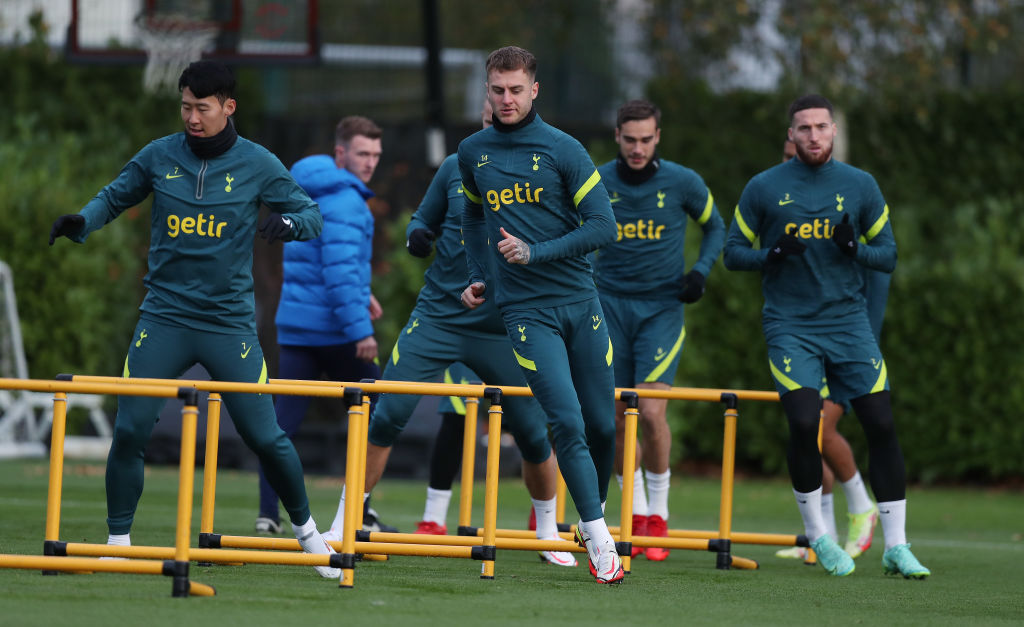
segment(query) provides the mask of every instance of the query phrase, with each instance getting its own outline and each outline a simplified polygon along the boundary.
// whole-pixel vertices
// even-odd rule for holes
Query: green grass
[[[925,582],[882,575],[880,529],[870,550],[857,561],[857,572],[844,579],[829,578],[821,568],[773,558],[775,547],[734,545],[733,553],[760,561],[759,571],[716,571],[713,553],[676,550],[663,564],[634,559],[633,572],[620,587],[597,586],[584,567],[567,570],[541,564],[534,552],[499,551],[494,581],[480,580],[478,562],[437,558],[393,557],[387,562],[359,564],[353,590],[341,590],[334,581],[318,578],[310,568],[265,565],[192,567],[191,579],[216,586],[216,598],[171,599],[168,577],[111,574],[43,576],[37,571],[0,569],[0,623],[7,625],[185,625],[376,625],[531,625],[805,624],[1021,624],[1024,620],[1024,550],[1021,493],[995,489],[910,489],[908,533],[916,554],[933,573]],[[44,532],[48,469],[44,461],[2,461],[0,469],[0,553],[40,554]],[[102,465],[69,462],[65,472],[61,540],[103,542],[106,535]],[[734,530],[797,534],[800,522],[787,481],[741,479],[735,489]],[[177,487],[176,468],[147,468],[146,487],[133,530],[134,544],[172,545]],[[222,472],[218,476],[215,532],[249,535],[256,513],[257,487],[254,473]],[[672,479],[671,526],[710,529],[717,525],[719,482],[677,475]],[[386,480],[375,490],[374,505],[385,521],[409,532],[422,515],[424,484]],[[502,481],[498,526],[523,528],[530,503],[520,481]],[[323,528],[332,520],[341,480],[310,476],[308,482],[314,516]],[[482,492],[476,487],[474,524],[482,520]],[[457,489],[448,520],[451,528],[457,515]],[[608,519],[617,524],[618,508],[609,504]],[[845,503],[837,496],[836,512],[845,512]],[[198,530],[198,498],[193,537]]]

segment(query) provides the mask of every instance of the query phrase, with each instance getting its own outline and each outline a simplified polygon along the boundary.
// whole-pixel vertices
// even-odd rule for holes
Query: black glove
[[[430,230],[423,228],[416,228],[410,234],[407,240],[407,248],[410,254],[416,257],[423,258],[428,257],[432,250],[432,242],[436,235]]]
[[[692,270],[684,276],[681,282],[681,291],[678,297],[683,303],[691,304],[697,302],[702,296],[705,290],[706,279],[703,274],[696,270]]]
[[[272,243],[277,240],[286,241],[291,239],[292,221],[275,212],[268,215],[259,226],[259,232],[260,236],[267,240],[268,244]]]
[[[53,224],[49,238],[49,245],[53,245],[56,239],[62,236],[70,237],[78,233],[85,226],[85,217],[79,214],[68,214],[59,217]]]
[[[806,249],[806,245],[802,242],[794,235],[790,233],[786,233],[779,237],[777,241],[773,244],[766,257],[766,263],[770,264],[780,262],[787,256],[802,254]]]
[[[853,225],[850,224],[850,216],[847,212],[844,216],[842,223],[836,225],[833,230],[832,241],[838,246],[842,253],[852,258],[855,258],[858,245],[855,237]]]

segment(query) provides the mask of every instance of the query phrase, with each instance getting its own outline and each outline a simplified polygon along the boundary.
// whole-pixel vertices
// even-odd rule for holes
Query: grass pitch
[[[759,560],[759,571],[716,571],[713,553],[675,550],[666,562],[654,563],[638,558],[622,586],[598,586],[583,566],[567,569],[542,564],[534,552],[498,551],[495,581],[480,580],[478,561],[393,556],[388,562],[364,562],[357,565],[354,589],[341,590],[335,581],[318,578],[311,568],[263,565],[191,567],[191,579],[216,586],[216,598],[171,599],[169,577],[110,574],[42,576],[36,571],[0,569],[0,625],[247,625],[445,625],[499,625],[838,624],[1024,624],[1024,521],[1024,496],[1019,492],[974,488],[909,490],[908,534],[916,555],[933,573],[927,581],[910,581],[881,574],[882,534],[878,528],[873,547],[857,560],[857,572],[843,579],[829,577],[823,569],[773,557],[776,547],[734,545],[733,554]],[[0,553],[42,554],[48,471],[46,461],[0,461]],[[61,539],[70,542],[105,542],[103,465],[68,462],[64,482]],[[801,533],[788,481],[740,479],[736,487],[733,527],[735,531]],[[132,533],[134,544],[173,546],[177,468],[147,467],[146,487]],[[250,535],[258,504],[255,474],[223,471],[218,476],[215,532]],[[719,482],[692,478],[675,474],[670,497],[672,528],[713,529],[717,524]],[[424,483],[386,480],[374,492],[374,505],[384,521],[410,532],[423,514]],[[500,485],[499,527],[524,528],[530,501],[520,481],[506,480]],[[313,513],[322,529],[332,520],[341,486],[340,478],[307,477]],[[612,484],[608,520],[617,525],[619,492]],[[482,485],[477,484],[473,524],[482,522]],[[845,502],[837,494],[840,533],[845,533]],[[456,525],[458,488],[449,514],[449,529]],[[200,499],[197,493],[192,537],[198,533]]]

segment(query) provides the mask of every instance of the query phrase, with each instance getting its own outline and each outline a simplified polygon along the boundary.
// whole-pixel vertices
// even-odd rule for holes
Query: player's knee
[[[895,438],[895,427],[891,407],[891,399],[888,391],[883,391],[866,395],[852,400],[851,403],[863,427],[869,442],[880,442]]]
[[[790,431],[795,440],[803,440],[809,437],[816,441],[819,427],[821,402],[819,392],[811,388],[800,388],[782,395],[781,400],[789,425]]]

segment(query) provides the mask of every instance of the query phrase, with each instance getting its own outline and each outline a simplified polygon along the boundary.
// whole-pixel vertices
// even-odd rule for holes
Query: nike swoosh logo
[[[622,199],[620,198],[612,198],[611,200],[610,198],[610,203],[614,204],[615,203],[620,201]]]
[[[660,354],[655,354],[654,358],[655,358],[656,361],[659,361],[663,359],[667,354],[668,353],[662,353]]]
[[[185,175],[183,174],[175,175],[173,176],[169,173],[165,175],[165,178],[169,180],[179,178]]]
[[[248,348],[245,347],[245,343],[243,341],[242,346],[244,350],[245,351],[241,353],[241,359],[245,359],[251,350],[252,346],[251,344]]]
[[[478,168],[491,163],[493,163],[489,161],[484,161],[486,162],[477,162],[477,164],[476,164]]]
[[[596,324],[592,325],[593,330],[597,330],[601,325],[603,321],[603,319],[599,321]]]
[[[783,206],[790,203],[796,201],[791,199],[792,200],[779,200],[778,202],[779,206]]]

